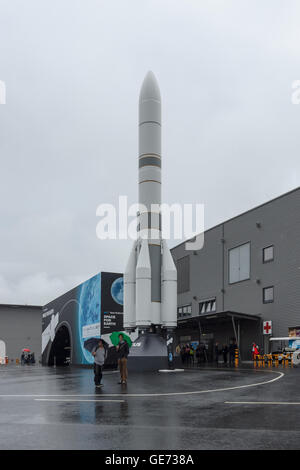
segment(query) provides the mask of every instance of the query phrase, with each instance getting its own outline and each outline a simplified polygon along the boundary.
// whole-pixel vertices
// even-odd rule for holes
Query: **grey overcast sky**
[[[6,105],[0,105],[0,146],[1,168],[0,201],[1,214],[0,241],[0,303],[44,304],[101,270],[123,272],[132,241],[101,241],[96,238],[96,207],[103,202],[116,204],[119,195],[128,195],[129,202],[137,202],[137,107],[139,90],[144,76],[149,69],[153,70],[159,82],[163,101],[163,202],[204,203],[206,229],[298,186],[300,179],[299,138],[300,106],[291,104],[292,82],[300,78],[300,0],[79,0],[0,0],[0,79],[7,83]]]

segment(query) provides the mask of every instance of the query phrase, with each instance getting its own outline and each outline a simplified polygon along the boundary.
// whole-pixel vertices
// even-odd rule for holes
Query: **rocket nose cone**
[[[140,102],[148,100],[155,100],[160,102],[161,100],[160,91],[158,83],[156,78],[153,72],[149,71],[145,77],[141,88],[140,95],[139,100],[140,98]]]

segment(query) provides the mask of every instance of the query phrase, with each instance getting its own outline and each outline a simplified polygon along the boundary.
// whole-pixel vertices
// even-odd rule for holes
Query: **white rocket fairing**
[[[148,72],[142,85],[139,100],[139,156],[138,160],[139,172],[139,205],[137,239],[132,249],[124,274],[124,328],[129,329],[141,328],[146,329],[153,325],[169,328],[177,327],[177,271],[172,256],[165,240],[162,240],[161,231],[161,214],[160,210],[161,200],[161,100],[159,88],[156,78],[152,72]]]

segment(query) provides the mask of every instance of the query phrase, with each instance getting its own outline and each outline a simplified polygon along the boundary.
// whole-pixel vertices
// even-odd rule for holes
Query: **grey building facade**
[[[252,342],[257,342],[266,353],[270,350],[269,336],[263,335],[263,321],[272,321],[272,336],[287,336],[289,328],[300,328],[300,187],[222,223],[206,231],[204,235],[204,247],[197,251],[186,251],[184,242],[171,250],[178,272],[178,326],[176,330],[176,343],[200,341],[206,344],[209,359],[213,360],[215,343],[228,344],[233,339],[238,342],[242,359],[250,359]],[[42,308],[34,306],[0,304],[0,358],[5,343],[5,355],[14,360],[19,357],[23,348],[27,347],[36,353],[36,359],[40,358],[42,346]]]
[[[3,342],[5,349],[5,355],[8,356],[9,360],[15,360],[21,356],[21,352],[23,348],[28,348],[35,353],[36,360],[40,360],[41,354],[42,326],[42,308],[37,306],[21,305],[14,305],[0,304],[0,335],[1,349],[3,352]]]
[[[206,231],[204,235],[204,247],[198,251],[186,251],[184,242],[171,250],[178,269],[178,318],[177,343],[199,339],[202,332],[202,341],[228,343],[233,338],[239,339],[242,358],[250,359],[251,343],[257,341],[266,352],[269,347],[269,340],[263,333],[263,321],[272,321],[272,336],[288,336],[288,328],[300,326],[300,187],[216,226]]]

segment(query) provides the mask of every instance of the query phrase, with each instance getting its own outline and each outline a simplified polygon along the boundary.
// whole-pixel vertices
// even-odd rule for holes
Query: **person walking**
[[[190,349],[190,360],[191,366],[194,366],[194,356],[195,352],[193,346],[191,346]]]
[[[256,343],[252,343],[252,359],[253,361],[256,357],[257,356],[259,355],[259,347]]]
[[[215,344],[215,360],[218,367],[219,357],[219,353],[220,355],[219,348],[219,344],[217,341]]]
[[[116,347],[117,352],[118,356],[118,362],[120,374],[120,379],[119,384],[126,384],[127,382],[128,373],[127,368],[127,360],[129,353],[129,347],[122,334],[120,334],[119,337],[119,343]]]
[[[191,357],[190,354],[190,348],[189,344],[186,344],[185,349],[185,357],[187,365],[188,366],[190,366]]]
[[[224,365],[227,365],[227,358],[228,352],[228,348],[227,344],[223,344],[222,352],[223,356],[223,359]]]
[[[103,386],[102,382],[101,384],[102,378],[102,372],[107,353],[102,340],[100,338],[98,345],[93,349],[92,354],[94,357],[94,378],[95,386],[99,388]]]
[[[200,344],[200,356],[201,360],[205,363],[207,362],[207,357],[206,348],[205,344],[201,343],[203,344]]]
[[[181,347],[180,353],[182,364],[183,366],[185,362],[185,347],[183,344]]]
[[[198,366],[200,366],[201,360],[201,348],[200,344],[199,344],[196,349],[197,367]]]

